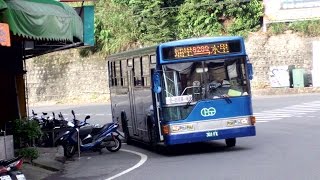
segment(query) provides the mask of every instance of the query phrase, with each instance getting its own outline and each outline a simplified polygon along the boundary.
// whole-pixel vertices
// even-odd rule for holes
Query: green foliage
[[[29,146],[32,141],[33,140],[40,137],[42,133],[39,124],[35,121],[31,121],[27,119],[18,119],[13,122],[14,141],[19,144],[22,143],[27,143]]]
[[[260,19],[263,14],[263,7],[261,1],[253,0],[249,2],[245,2],[230,0],[221,1],[203,0],[186,0],[184,4],[180,7],[179,12],[178,19],[179,25],[178,29],[179,33],[179,38],[186,38],[191,37],[229,35],[246,35],[247,33],[260,27]]]
[[[320,20],[310,20],[308,21],[300,21],[294,22],[289,25],[289,29],[298,32],[300,32],[308,36],[319,36],[320,34]]]
[[[260,27],[260,19],[262,18],[263,14],[263,7],[261,1],[256,0],[252,0],[248,3],[231,3],[227,6],[226,10],[228,14],[229,19],[232,19],[232,22],[230,26],[227,30],[228,34],[233,35],[240,35],[244,36],[249,32],[258,30]]]
[[[284,23],[273,23],[275,24],[271,24],[269,28],[270,33],[274,35],[280,34],[285,32],[287,29],[287,25]]]
[[[118,4],[110,0],[101,0],[96,2],[95,6],[96,10],[95,15],[95,33],[97,46],[96,49],[106,54],[109,54],[129,49],[133,46],[134,47],[136,45],[139,35],[137,30],[132,12],[129,7],[122,3]]]
[[[161,8],[165,6],[164,0],[156,0],[152,1],[146,0],[131,0],[129,4],[132,9],[135,16],[135,24],[137,24],[137,29],[139,33],[139,39],[142,44],[153,44],[157,43],[164,42],[174,39],[174,32],[171,28],[172,23],[174,20],[172,16],[172,12],[168,11],[163,11]]]
[[[33,160],[38,158],[39,157],[39,153],[37,149],[36,148],[32,148],[28,147],[30,148],[23,148],[18,150],[17,153],[20,156],[24,157],[26,159],[30,160],[32,162]]]
[[[319,36],[320,34],[320,20],[308,20],[304,21],[298,21],[290,23],[276,23],[270,24],[268,29],[269,33],[270,33],[275,35],[283,33],[288,30],[301,33],[307,36]]]
[[[260,21],[263,14],[263,9],[262,0],[239,1],[235,0],[157,0],[150,1],[148,0],[100,0],[95,3],[96,12],[95,15],[95,32],[97,43],[95,51],[101,51],[106,54],[109,54],[139,47],[168,41],[177,39],[206,36],[233,35],[246,35],[248,32],[257,30],[260,26]],[[81,52],[86,56],[87,52]]]
[[[223,29],[223,25],[219,23],[219,16],[217,15],[220,11],[217,11],[213,5],[203,6],[199,5],[199,1],[190,0],[186,0],[184,4],[179,8],[179,13],[177,17],[178,23],[178,38],[181,39],[191,37],[197,37],[215,35],[220,35]],[[204,0],[207,5],[211,0]]]

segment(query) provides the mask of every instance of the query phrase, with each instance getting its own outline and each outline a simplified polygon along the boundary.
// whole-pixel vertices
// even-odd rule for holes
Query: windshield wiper
[[[190,98],[186,105],[183,107],[186,109],[189,107],[193,99],[191,98]]]
[[[225,99],[228,104],[231,104],[232,102],[232,101],[229,97],[228,95],[221,95],[222,98]]]

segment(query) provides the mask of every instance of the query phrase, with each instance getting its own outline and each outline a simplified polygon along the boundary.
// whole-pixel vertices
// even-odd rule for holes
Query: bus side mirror
[[[158,72],[154,72],[153,77],[153,92],[158,94],[159,93],[161,92],[161,86],[160,73]]]
[[[253,67],[251,63],[248,63],[247,66],[249,80],[252,80],[253,78]]]

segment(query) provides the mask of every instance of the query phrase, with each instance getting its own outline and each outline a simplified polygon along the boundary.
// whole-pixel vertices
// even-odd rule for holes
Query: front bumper
[[[245,127],[241,127],[225,129],[220,129],[208,131],[197,132],[193,132],[181,134],[173,134],[165,135],[164,137],[164,141],[166,145],[171,145],[188,143],[201,142],[206,141],[223,139],[234,138],[250,136],[255,136],[256,134],[255,126],[247,126]]]

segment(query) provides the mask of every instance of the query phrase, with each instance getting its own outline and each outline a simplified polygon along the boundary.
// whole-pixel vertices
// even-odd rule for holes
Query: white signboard
[[[271,66],[269,70],[269,79],[271,87],[290,87],[289,67],[290,66]]]
[[[192,95],[185,95],[181,96],[178,96],[166,97],[166,104],[171,104],[186,103],[192,101]]]

